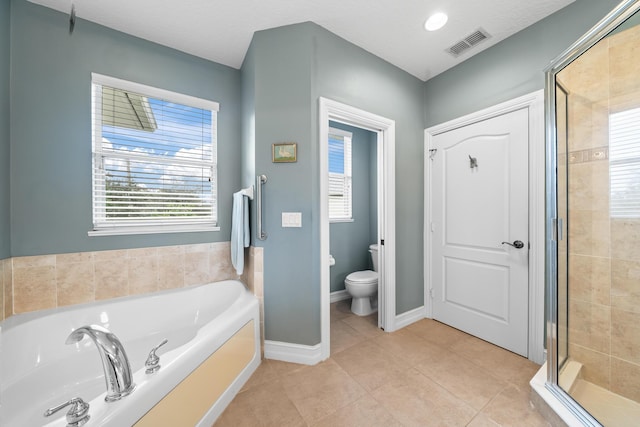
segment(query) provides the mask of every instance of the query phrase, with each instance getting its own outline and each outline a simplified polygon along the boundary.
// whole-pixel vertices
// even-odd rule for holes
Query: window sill
[[[185,226],[176,225],[174,226],[152,226],[124,227],[102,228],[88,231],[88,236],[103,236],[126,235],[159,234],[176,233],[220,231],[220,226],[215,226],[201,225]]]
[[[330,218],[329,223],[353,223],[354,221],[354,219],[331,219]]]

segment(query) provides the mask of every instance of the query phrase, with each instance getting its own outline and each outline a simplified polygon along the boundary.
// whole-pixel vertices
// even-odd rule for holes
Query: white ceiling
[[[145,39],[239,69],[255,31],[301,22],[312,21],[332,32],[406,71],[422,80],[426,80],[450,68],[573,2],[575,0],[101,0],[29,0],[69,14],[73,2],[78,17]],[[456,58],[443,51],[481,27],[493,36]],[[449,16],[449,22],[441,31],[426,32],[423,27],[427,16],[436,11],[445,11]]]

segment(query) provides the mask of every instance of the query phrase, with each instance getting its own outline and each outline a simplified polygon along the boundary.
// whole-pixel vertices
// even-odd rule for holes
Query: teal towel
[[[231,258],[232,264],[239,276],[243,273],[244,265],[244,248],[249,246],[250,242],[249,217],[249,212],[248,199],[241,190],[233,194],[232,226],[231,231]]]

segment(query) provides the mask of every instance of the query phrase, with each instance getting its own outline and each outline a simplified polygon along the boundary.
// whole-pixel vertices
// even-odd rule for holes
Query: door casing
[[[379,259],[383,261],[379,267],[383,287],[382,304],[377,308],[380,312],[379,323],[388,333],[396,330],[396,308],[395,285],[396,271],[395,216],[395,121],[321,96],[319,102],[319,152],[320,199],[320,262],[321,332],[321,361],[330,357],[330,285],[329,262],[330,248],[328,202],[328,133],[330,120],[369,130],[378,133],[378,172],[378,194],[383,196],[378,198],[378,240],[384,239],[384,245],[379,247]]]
[[[436,135],[524,108],[528,108],[529,126],[529,230],[531,248],[529,254],[529,306],[528,359],[540,364],[545,361],[544,342],[544,282],[545,236],[544,232],[545,210],[545,176],[544,159],[545,154],[544,131],[544,91],[540,90],[429,128],[425,130],[424,175],[425,194],[424,199],[424,290],[426,313],[427,318],[433,317],[431,290],[433,286],[431,274],[432,235],[430,231],[432,202],[430,193],[431,165],[429,148],[432,138]]]

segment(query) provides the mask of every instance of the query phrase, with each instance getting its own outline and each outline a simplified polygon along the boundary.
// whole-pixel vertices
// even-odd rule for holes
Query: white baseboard
[[[330,303],[333,303],[339,301],[345,300],[351,298],[351,297],[346,289],[345,290],[335,291],[330,293]]]
[[[264,356],[266,359],[270,359],[307,365],[314,365],[322,361],[321,344],[317,344],[313,346],[302,345],[298,344],[266,340],[264,341]]]
[[[396,316],[394,324],[394,330],[398,330],[418,321],[426,318],[426,310],[424,306],[419,307]]]

